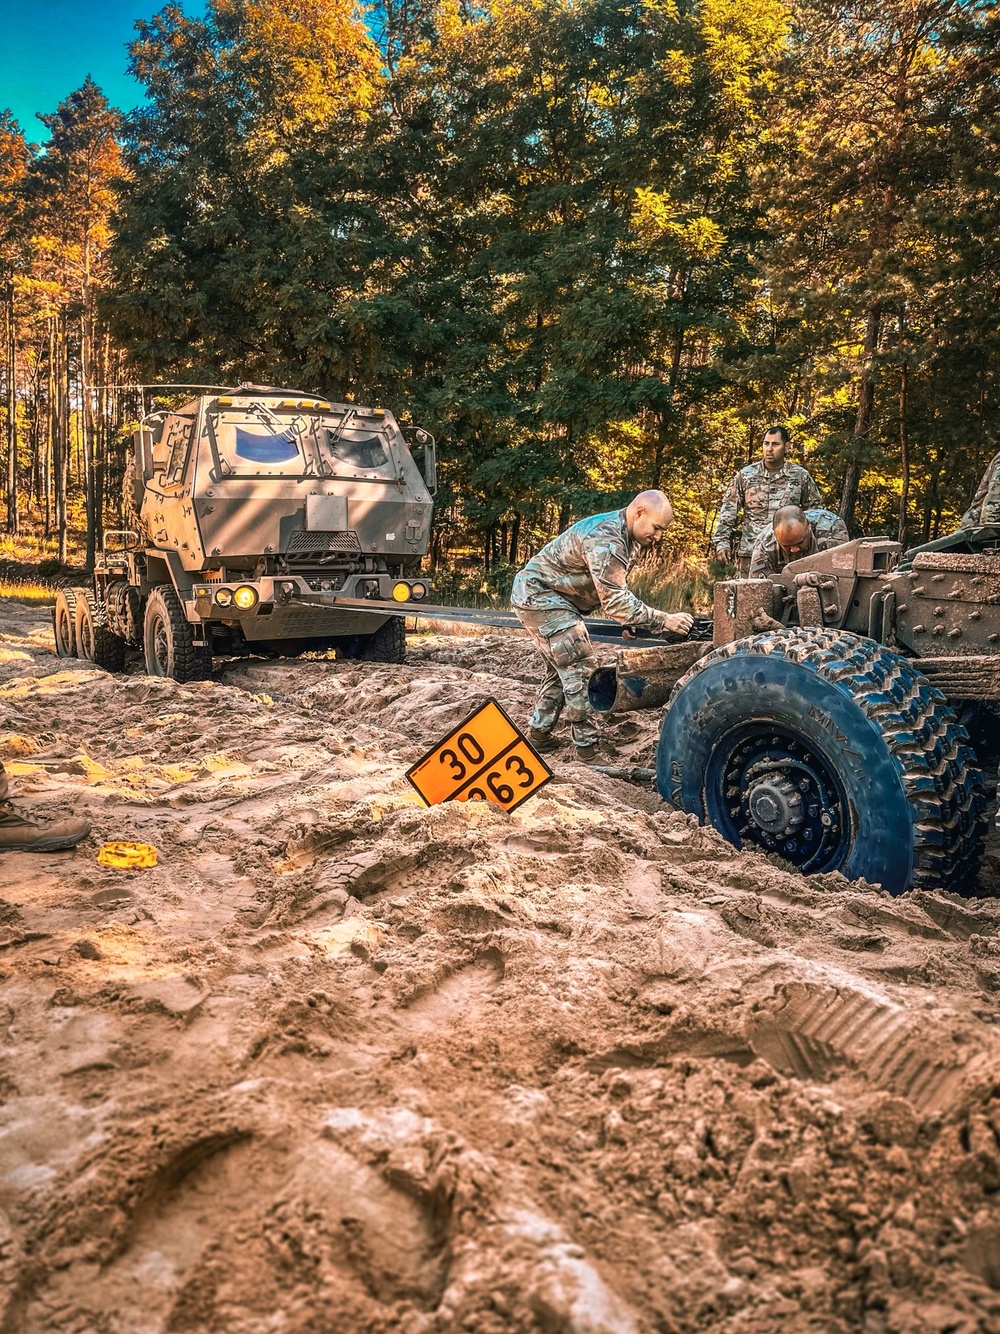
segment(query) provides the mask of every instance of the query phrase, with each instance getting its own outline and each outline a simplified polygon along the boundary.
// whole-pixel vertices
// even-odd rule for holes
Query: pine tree
[[[120,151],[117,139],[121,119],[89,75],[82,86],[65,100],[53,114],[39,117],[51,135],[46,151],[32,160],[27,186],[34,255],[33,275],[47,285],[59,334],[63,374],[56,378],[59,402],[52,407],[55,429],[54,456],[56,515],[61,560],[66,560],[68,491],[71,459],[71,397],[80,403],[77,425],[84,486],[88,566],[92,566],[102,537],[107,465],[103,432],[98,429],[94,414],[94,385],[103,382],[104,360],[98,330],[98,299],[107,281],[106,256],[110,238],[110,217],[121,175]],[[75,378],[75,392],[71,389],[70,376]]]
[[[2,311],[0,354],[4,380],[4,422],[6,531],[13,534],[19,531],[17,395],[17,336],[16,279],[24,264],[25,251],[23,187],[30,159],[30,151],[23,134],[9,110],[0,112],[0,307]]]

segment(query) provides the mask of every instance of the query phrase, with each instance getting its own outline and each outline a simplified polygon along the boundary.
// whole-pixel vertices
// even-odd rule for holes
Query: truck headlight
[[[227,607],[231,605],[233,601],[233,595],[232,590],[225,588],[220,588],[215,591],[214,600],[220,606]]]
[[[428,591],[426,585],[418,582],[413,584],[411,588],[411,596],[413,600],[421,600],[425,598]]]
[[[402,582],[396,582],[392,588],[392,599],[398,602],[405,602],[410,600],[411,591],[409,584]]]
[[[244,585],[237,588],[233,596],[233,600],[236,606],[242,610],[248,610],[254,607],[257,603],[259,599],[257,591],[251,586]]]

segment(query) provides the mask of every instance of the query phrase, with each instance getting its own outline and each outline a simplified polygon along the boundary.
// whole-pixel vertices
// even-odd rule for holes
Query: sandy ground
[[[20,808],[46,817],[85,812],[95,836],[71,853],[0,858],[0,1330],[97,1334],[224,1331],[228,1334],[446,1334],[668,1334],[673,1331],[963,1334],[1000,1328],[1000,900],[918,893],[897,899],[831,875],[806,881],[755,855],[741,855],[649,794],[555,756],[556,780],[513,815],[476,803],[423,809],[402,774],[430,743],[491,694],[522,719],[533,691],[533,663],[518,639],[415,639],[406,668],[324,662],[229,664],[203,685],[110,675],[55,659],[45,612],[0,603],[0,745]],[[95,861],[104,838],[148,840],[160,851],[156,869],[121,873]],[[657,719],[616,731],[622,758],[649,764]]]

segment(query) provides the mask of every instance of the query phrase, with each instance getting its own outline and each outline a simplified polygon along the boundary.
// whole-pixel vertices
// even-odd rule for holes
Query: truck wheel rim
[[[752,723],[736,729],[720,739],[709,760],[705,778],[706,811],[717,811],[724,835],[738,847],[751,844],[778,855],[804,871],[812,873],[841,866],[852,841],[850,806],[834,765],[815,745],[792,731],[769,724]]]
[[[57,620],[57,635],[58,647],[65,652],[69,650],[72,640],[68,612],[64,604],[59,605]]]
[[[154,621],[153,634],[153,653],[159,676],[169,676],[169,641],[166,626],[162,618],[158,618]]]
[[[87,660],[92,662],[94,655],[93,628],[88,618],[84,617],[81,621],[80,626],[80,640],[81,656]]]

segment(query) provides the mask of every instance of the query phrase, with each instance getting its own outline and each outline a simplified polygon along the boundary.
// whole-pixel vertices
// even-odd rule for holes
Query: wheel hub
[[[746,794],[747,810],[752,823],[765,832],[779,836],[787,836],[803,822],[802,795],[791,780],[778,769],[765,773],[751,785]]]
[[[720,746],[716,783],[721,779],[720,810],[727,835],[739,846],[754,844],[774,852],[806,871],[818,871],[838,863],[850,831],[850,817],[835,770],[822,754],[788,731],[761,729],[759,723],[741,729]]]

